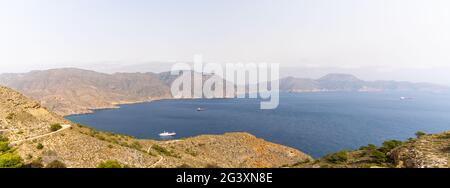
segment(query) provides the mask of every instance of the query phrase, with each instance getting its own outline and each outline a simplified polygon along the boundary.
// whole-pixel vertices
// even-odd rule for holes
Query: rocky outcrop
[[[393,150],[390,155],[394,161],[396,167],[415,168],[446,168],[450,167],[450,131],[445,133],[429,135],[425,135],[402,146]]]
[[[450,168],[450,131],[438,134],[418,134],[418,138],[411,138],[404,142],[396,140],[388,140],[383,143],[381,147],[370,144],[366,146],[362,146],[360,149],[351,151],[342,151],[330,154],[314,161],[306,163],[300,163],[293,166],[294,167],[333,168],[414,168]]]
[[[225,167],[237,167],[241,168],[258,167],[262,168],[273,167],[280,167],[284,165],[290,165],[307,161],[312,161],[311,157],[295,149],[265,141],[247,133],[229,133],[222,135],[204,135],[185,139],[174,142],[162,143],[161,146],[177,151],[182,156],[180,159],[172,158],[168,158],[165,165],[161,165],[164,167],[168,166],[171,167],[179,166],[185,164],[189,164],[202,167],[210,166]]]

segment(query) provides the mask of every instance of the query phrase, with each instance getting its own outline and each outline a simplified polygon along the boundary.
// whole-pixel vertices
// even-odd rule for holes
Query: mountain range
[[[398,81],[365,81],[358,78],[352,75],[346,74],[328,74],[321,78],[317,79],[312,79],[289,77],[284,78],[280,80],[280,91],[297,92],[315,92],[338,91],[356,91],[360,92],[371,91],[445,91],[450,89],[445,86],[435,85],[437,84],[423,83],[400,82]]]
[[[161,99],[172,99],[170,88],[172,83],[177,77],[168,72],[158,73],[120,73],[108,74],[87,70],[72,68],[63,68],[38,71],[33,71],[26,73],[9,73],[0,75],[0,84],[14,89],[30,97],[39,101],[43,106],[60,115],[66,115],[88,113],[95,109],[112,108],[116,108],[118,104],[136,103]],[[280,79],[280,90],[287,92],[317,92],[340,91],[356,91],[360,92],[367,91],[439,91],[448,90],[447,87],[432,84],[389,81],[364,81],[359,79],[354,76],[345,74],[329,74],[319,79],[312,79],[289,77]],[[208,79],[212,75],[203,75],[203,80]]]
[[[109,108],[114,108],[116,104],[121,104],[147,101],[164,98],[171,98],[170,89],[166,79],[159,74],[149,73],[125,73],[107,74],[86,70],[69,68],[63,69],[54,69],[42,71],[34,71],[23,74],[4,74],[0,75],[0,84],[13,88],[41,102],[43,106],[62,115],[85,113],[91,112],[92,109]]]

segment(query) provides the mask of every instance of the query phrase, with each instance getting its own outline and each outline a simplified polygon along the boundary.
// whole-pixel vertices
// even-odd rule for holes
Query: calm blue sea
[[[345,149],[356,149],[363,145],[371,143],[379,145],[386,139],[396,139],[405,140],[410,137],[414,137],[414,133],[418,131],[433,133],[450,130],[450,94],[418,93],[403,93],[399,92],[381,93],[340,93],[281,93],[279,108],[272,110],[259,110],[259,99],[210,99],[188,100],[164,100],[138,104],[123,105],[118,109],[99,110],[92,114],[67,116],[67,119],[93,127],[99,130],[131,135],[138,138],[161,139],[158,134],[164,131],[177,132],[176,138],[194,136],[204,134],[221,134],[227,132],[248,132],[269,141],[293,147],[298,149],[315,157],[319,157],[332,152]],[[400,100],[401,96],[411,97],[411,100]],[[206,111],[196,111],[199,107],[204,108]]]

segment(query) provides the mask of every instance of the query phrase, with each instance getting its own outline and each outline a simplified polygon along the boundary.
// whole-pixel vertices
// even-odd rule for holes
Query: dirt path
[[[13,131],[17,131],[17,129],[0,129],[0,132],[4,132]]]
[[[155,167],[164,160],[164,157],[160,155],[159,154],[160,159],[149,167],[153,168]]]
[[[164,157],[161,155],[157,155],[161,158],[160,159],[149,167],[153,168],[159,164],[164,160]],[[182,141],[184,140],[169,140],[171,141],[166,141],[163,143],[168,144]],[[150,152],[151,147],[150,146],[147,150],[147,153],[151,153]]]
[[[37,139],[48,136],[58,133],[62,131],[71,127],[71,125],[67,124],[61,125],[62,127],[62,128],[56,131],[49,133],[33,137],[21,140],[14,141],[10,142],[10,145],[13,146],[19,144],[23,142],[29,141]]]

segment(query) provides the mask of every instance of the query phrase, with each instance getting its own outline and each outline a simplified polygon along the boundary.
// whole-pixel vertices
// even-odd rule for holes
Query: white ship
[[[414,98],[410,97],[400,97],[400,100],[412,100]]]
[[[177,134],[174,132],[168,132],[164,131],[164,132],[159,134],[159,136],[165,137],[168,136],[174,136]]]

